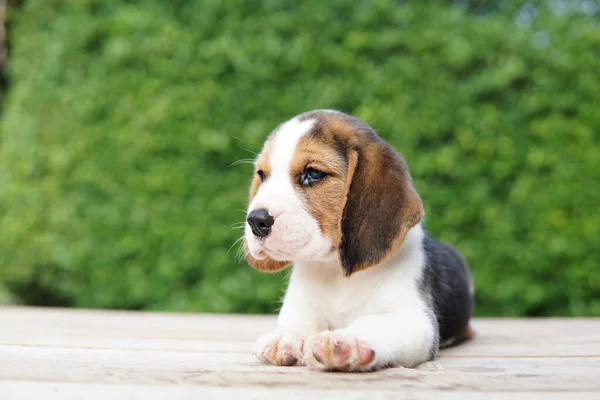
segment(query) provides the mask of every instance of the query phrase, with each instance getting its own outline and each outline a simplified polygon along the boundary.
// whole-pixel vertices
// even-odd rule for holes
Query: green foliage
[[[93,307],[236,312],[270,312],[276,309],[286,277],[261,274],[235,259],[236,248],[228,250],[243,232],[230,228],[243,220],[251,166],[230,166],[234,161],[253,157],[246,149],[258,151],[267,134],[279,123],[310,108],[336,108],[364,119],[406,157],[427,209],[426,225],[432,234],[455,245],[469,260],[477,285],[478,315],[600,315],[600,151],[598,131],[600,127],[600,26],[593,16],[575,13],[559,15],[540,8],[533,19],[516,25],[514,8],[481,15],[440,2],[313,0],[295,3],[270,0],[192,1],[28,0],[12,14],[10,69],[11,90],[4,108],[0,147],[0,280],[25,303]]]
[[[7,290],[7,289],[0,285],[0,306],[14,303],[14,300],[11,295]]]

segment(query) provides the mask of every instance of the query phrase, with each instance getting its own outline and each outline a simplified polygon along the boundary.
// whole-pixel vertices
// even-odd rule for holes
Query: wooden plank
[[[501,395],[544,393],[544,399],[551,393],[577,394],[581,398],[600,397],[600,319],[581,319],[505,320],[483,319],[474,321],[478,334],[474,341],[442,352],[441,357],[416,369],[395,368],[369,374],[335,374],[314,372],[302,367],[276,367],[259,364],[248,352],[257,335],[274,328],[274,316],[209,315],[16,308],[0,308],[0,398],[4,400],[28,390],[57,394],[57,398],[79,398],[89,388],[112,398],[185,398],[198,395],[200,389],[218,396],[269,398],[266,393],[292,398],[310,389],[312,395],[349,392],[347,399],[378,393],[384,398],[400,391],[411,394],[411,398],[430,398],[433,392],[444,393],[448,399],[462,393]],[[150,388],[161,388],[154,397],[144,395]]]
[[[0,330],[0,344],[10,345],[55,346],[138,350],[231,352],[248,353],[253,341],[261,334],[275,328],[275,317],[199,314],[178,314],[119,312],[111,312],[92,310],[75,310],[29,309],[24,313],[21,308],[0,308],[0,325],[12,326],[10,330]],[[474,322],[478,340],[443,351],[445,357],[483,356],[494,357],[585,356],[600,355],[600,319],[479,319]]]
[[[386,400],[404,398],[415,400],[507,400],[507,392],[487,392],[483,394],[479,392],[457,391],[407,391],[401,393],[395,390],[375,390],[368,393],[349,390],[326,390],[304,389],[291,390],[279,388],[236,388],[193,386],[159,386],[80,384],[65,383],[12,381],[0,383],[0,399],[27,399],[94,400],[128,400],[137,399],[152,400],[159,399],[194,400],[239,399],[248,400],[306,400],[310,399],[347,400]],[[529,392],[510,392],[510,400],[527,400],[540,398],[544,400],[598,400],[598,392],[579,392],[575,393],[559,392],[545,392],[541,394],[533,394]]]
[[[15,380],[19,379],[61,382],[168,385],[255,386],[284,387],[297,389],[307,386],[317,389],[342,389],[363,390],[378,389],[448,390],[457,389],[481,391],[502,391],[519,389],[525,391],[583,391],[600,390],[597,378],[600,374],[600,358],[544,358],[522,359],[498,358],[442,358],[416,369],[393,368],[372,374],[329,374],[314,372],[302,367],[276,367],[260,364],[249,355],[218,353],[199,353],[109,350],[0,346],[2,365],[0,369],[0,380]]]

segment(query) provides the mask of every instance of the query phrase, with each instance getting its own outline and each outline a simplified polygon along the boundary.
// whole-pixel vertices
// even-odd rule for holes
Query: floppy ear
[[[386,261],[399,249],[409,230],[420,222],[424,213],[421,199],[414,187],[405,161],[389,145],[378,138],[373,139],[349,149],[348,158],[347,199],[340,226],[342,234],[339,255],[340,261],[346,276]]]
[[[244,240],[244,248],[246,259],[249,265],[258,270],[264,272],[271,273],[275,273],[281,271],[287,267],[291,263],[278,261],[271,259],[267,255],[265,259],[259,260],[253,257],[248,250],[246,242]]]

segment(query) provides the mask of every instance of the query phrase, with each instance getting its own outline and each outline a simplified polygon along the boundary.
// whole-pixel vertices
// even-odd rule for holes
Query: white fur
[[[265,208],[276,217],[271,234],[263,241],[254,237],[247,225],[245,234],[253,257],[264,258],[265,252],[274,259],[293,260],[294,264],[289,284],[279,316],[277,329],[259,338],[252,352],[263,362],[278,364],[277,356],[273,359],[273,349],[278,349],[279,361],[284,354],[294,353],[298,360],[313,368],[324,369],[334,366],[331,362],[322,364],[313,357],[314,344],[323,339],[335,343],[346,343],[352,350],[349,364],[350,370],[365,371],[393,365],[414,366],[429,359],[431,350],[436,347],[437,333],[432,318],[419,290],[419,283],[425,264],[425,254],[422,245],[424,233],[420,224],[409,231],[400,249],[388,262],[345,277],[335,253],[331,252],[331,240],[320,233],[317,221],[305,210],[292,185],[294,177],[290,177],[289,168],[297,143],[310,129],[314,121],[299,122],[294,119],[281,126],[275,137],[271,150],[271,176],[260,188],[249,209]],[[359,365],[359,342],[375,352],[375,359],[366,365]]]

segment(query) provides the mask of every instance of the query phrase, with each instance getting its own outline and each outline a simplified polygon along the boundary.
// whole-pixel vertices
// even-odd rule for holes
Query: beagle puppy
[[[277,328],[259,338],[252,349],[255,356],[264,363],[286,366],[300,364],[326,371],[370,371],[391,366],[414,367],[435,357],[440,347],[454,344],[470,337],[472,333],[469,323],[473,307],[473,286],[469,268],[454,249],[428,236],[421,223],[425,211],[404,159],[361,120],[337,111],[319,110],[301,114],[282,124],[271,133],[255,162],[244,237],[244,247],[248,264],[261,271],[274,273],[294,264],[278,319]]]

